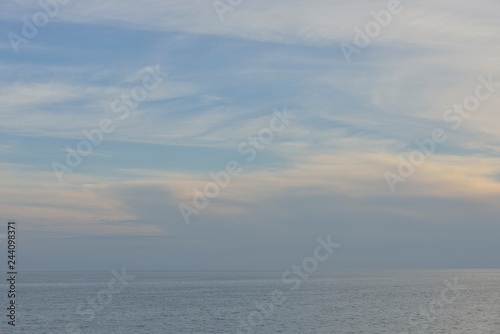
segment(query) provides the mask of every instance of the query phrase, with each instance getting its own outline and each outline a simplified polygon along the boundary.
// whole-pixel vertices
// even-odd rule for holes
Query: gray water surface
[[[295,276],[288,276],[289,281],[283,281],[281,272],[230,272],[214,273],[128,272],[134,279],[121,284],[111,272],[21,272],[18,276],[17,320],[15,328],[7,325],[7,284],[1,284],[3,306],[1,333],[51,334],[66,333],[99,334],[122,333],[239,333],[259,333],[320,333],[359,334],[406,333],[500,334],[500,270],[427,270],[373,271],[337,271],[314,273],[309,278],[300,280]]]

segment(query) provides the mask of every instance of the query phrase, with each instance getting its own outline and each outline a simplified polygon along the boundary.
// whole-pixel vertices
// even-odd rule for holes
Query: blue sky
[[[447,109],[473,95],[483,76],[500,83],[498,2],[486,0],[470,3],[419,1],[401,1],[402,10],[348,64],[339,45],[343,42],[353,44],[354,29],[374,20],[370,13],[388,9],[388,1],[244,1],[220,20],[210,1],[192,0],[101,1],[61,2],[53,18],[15,52],[8,37],[12,33],[22,36],[23,22],[42,10],[37,1],[17,1],[1,4],[0,39],[0,220],[18,219],[21,251],[25,269],[105,269],[123,267],[139,269],[216,270],[283,269],[307,256],[317,237],[332,234],[342,246],[336,258],[326,264],[332,268],[498,268],[500,176],[500,85],[456,130],[443,117]],[[208,173],[222,171],[230,160],[241,162],[242,172],[187,225],[179,211],[178,204],[191,202],[195,192],[211,181]],[[442,128],[448,138],[392,193],[384,176],[387,171],[397,173],[401,157],[407,157],[437,128]],[[64,163],[68,147],[75,149],[84,138],[82,131],[96,129],[102,119],[111,119],[115,127],[60,183],[51,165],[55,161]],[[249,163],[237,147],[267,127],[275,112],[287,110],[296,117]],[[151,68],[161,71],[162,80],[123,120],[113,111],[112,102],[142,85]]]

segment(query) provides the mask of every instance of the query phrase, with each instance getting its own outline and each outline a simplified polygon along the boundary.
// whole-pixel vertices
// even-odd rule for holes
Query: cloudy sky
[[[111,0],[61,1],[1,0],[0,23],[0,221],[18,220],[19,259],[25,269],[110,269],[124,266],[131,269],[204,270],[282,270],[312,254],[317,238],[331,234],[342,247],[322,268],[498,268],[500,224],[500,26],[498,1],[405,0],[398,5],[390,1],[340,0],[265,0],[219,1],[216,9],[211,0]],[[241,169],[206,207],[197,209],[192,202],[212,180],[209,174],[224,171],[231,160]],[[70,167],[65,159],[79,148],[88,149],[92,150]],[[423,157],[409,174],[400,165]],[[434,153],[416,151],[424,140]],[[178,205],[190,208],[188,225]],[[86,142],[84,131],[101,134]],[[291,115],[289,119],[276,119],[276,113]],[[439,134],[440,142],[431,139],[437,128]],[[272,123],[283,130],[269,132]]]

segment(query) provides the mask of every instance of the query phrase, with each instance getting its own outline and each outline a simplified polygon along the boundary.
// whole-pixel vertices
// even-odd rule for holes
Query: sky
[[[195,271],[218,270],[283,270],[311,255],[319,237],[331,236],[341,247],[320,269],[498,268],[500,221],[500,57],[500,2],[491,0],[463,1],[272,0],[213,1],[209,0],[90,0],[0,1],[0,217],[6,233],[8,220],[17,220],[19,267],[26,270],[109,270],[116,268]],[[219,184],[214,183],[213,175],[219,175]]]

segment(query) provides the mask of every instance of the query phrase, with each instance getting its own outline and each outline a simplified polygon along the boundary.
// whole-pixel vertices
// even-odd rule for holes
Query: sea
[[[10,286],[4,279],[0,285],[1,316],[0,333],[47,334],[77,333],[82,334],[105,334],[226,333],[347,334],[410,334],[415,333],[438,334],[500,334],[500,270],[337,270],[321,272],[294,274],[281,272],[198,272],[128,271],[122,267],[115,270],[95,272],[19,272],[16,278],[15,326],[10,325],[7,294]]]

